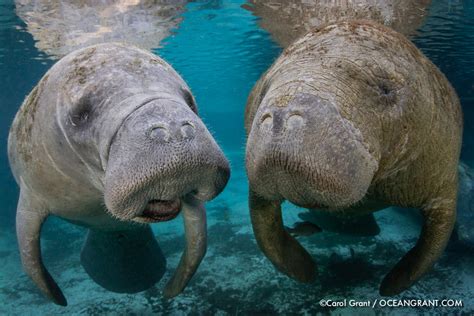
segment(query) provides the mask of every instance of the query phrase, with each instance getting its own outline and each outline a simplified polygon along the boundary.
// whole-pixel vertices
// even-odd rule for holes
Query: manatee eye
[[[197,113],[197,107],[194,98],[191,93],[187,90],[183,89],[182,91],[184,100],[193,111],[193,112]]]
[[[70,112],[70,121],[73,126],[82,126],[86,123],[87,123],[90,118],[91,112],[91,108],[89,104],[81,104],[77,106],[77,108]]]
[[[387,106],[392,105],[397,101],[397,90],[393,88],[393,84],[391,82],[387,81],[384,80],[377,83],[377,88],[381,103],[382,103]]]
[[[388,96],[391,92],[391,91],[388,86],[387,86],[385,82],[381,82],[378,87],[379,87],[381,94],[386,96],[387,94]]]

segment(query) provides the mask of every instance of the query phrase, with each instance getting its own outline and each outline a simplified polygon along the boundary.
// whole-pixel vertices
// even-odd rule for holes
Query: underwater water
[[[313,284],[300,284],[277,272],[257,246],[251,228],[247,202],[247,182],[244,166],[245,135],[243,125],[243,116],[247,96],[255,82],[282,50],[258,24],[258,18],[242,7],[245,1],[227,0],[194,1],[187,4],[178,27],[154,51],[172,65],[190,86],[196,98],[201,116],[233,165],[231,179],[223,193],[207,204],[208,222],[208,248],[206,256],[185,291],[173,300],[163,299],[161,291],[177,265],[184,246],[183,225],[181,217],[169,222],[153,225],[153,231],[168,261],[167,272],[161,281],[149,290],[135,294],[120,294],[109,292],[93,282],[81,266],[79,257],[86,230],[57,219],[49,219],[43,229],[42,242],[44,261],[70,303],[66,308],[57,306],[46,300],[22,270],[15,237],[14,222],[18,190],[9,169],[6,145],[9,127],[24,98],[55,61],[37,49],[34,40],[23,21],[15,14],[15,3],[0,0],[0,182],[2,209],[0,216],[0,315],[49,315],[64,314],[79,315],[218,314],[225,315],[345,313],[367,315],[375,314],[452,313],[474,314],[474,252],[468,248],[450,247],[428,275],[396,298],[423,299],[454,299],[463,301],[463,308],[423,308],[353,307],[328,308],[319,306],[320,299],[365,301],[379,299],[378,288],[383,276],[415,242],[421,228],[416,218],[401,210],[389,209],[379,212],[375,216],[382,232],[374,237],[357,237],[326,232],[298,239],[319,263],[319,279]],[[474,167],[474,111],[474,1],[433,0],[427,18],[412,41],[444,72],[459,94],[466,115],[462,159]],[[291,226],[305,210],[285,203],[284,219],[287,226]]]

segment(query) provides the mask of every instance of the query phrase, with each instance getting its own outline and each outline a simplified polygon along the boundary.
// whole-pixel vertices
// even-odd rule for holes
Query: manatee
[[[443,252],[451,234],[456,219],[457,172],[462,136],[462,113],[457,95],[445,76],[404,36],[389,28],[371,21],[355,20],[335,23],[309,32],[286,49],[255,85],[249,96],[245,116],[245,125],[247,133],[246,166],[249,182],[249,206],[252,225],[257,242],[262,251],[280,271],[299,281],[310,282],[316,278],[317,267],[311,256],[284,228],[281,212],[281,203],[285,200],[304,208],[323,210],[329,214],[344,216],[365,215],[394,205],[402,207],[419,209],[424,217],[424,224],[417,243],[395,266],[382,281],[380,293],[385,296],[398,294],[411,286],[430,269]]]
[[[26,98],[13,122],[8,139],[8,152],[11,169],[20,188],[20,193],[16,218],[17,235],[23,268],[45,295],[59,305],[66,305],[66,300],[58,286],[43,264],[40,247],[41,224],[52,214],[72,223],[90,228],[81,256],[82,263],[86,271],[94,280],[105,288],[119,292],[138,292],[151,286],[163,275],[163,257],[149,226],[153,223],[171,220],[182,210],[184,220],[186,243],[184,252],[176,271],[164,290],[165,297],[173,297],[182,291],[196,270],[206,251],[206,219],[204,203],[219,194],[225,186],[230,175],[228,161],[198,116],[196,104],[189,88],[177,73],[164,61],[151,53],[126,44],[108,43],[77,50],[57,62],[44,76]]]
[[[372,20],[390,27],[407,36],[414,35],[423,22],[427,12],[426,8],[431,4],[431,0],[341,0],[337,1],[331,0],[305,1],[299,0],[248,0],[249,4],[244,6],[255,15],[261,18],[260,25],[271,33],[275,40],[282,46],[286,47],[308,31],[317,27],[321,27],[325,24],[339,22],[344,20],[363,19]]]
[[[27,30],[35,38],[35,45],[38,49],[55,58],[60,58],[75,50],[95,44],[118,41],[132,44],[148,50],[159,47],[161,41],[171,34],[171,30],[177,27],[182,19],[178,16],[185,10],[186,0],[121,0],[117,1],[109,0],[69,0],[65,1],[53,0],[15,0],[16,14],[25,22]]]
[[[255,15],[261,18],[259,22],[262,27],[270,32],[275,40],[283,47],[287,46],[311,29],[324,26],[325,24],[352,19],[365,19],[372,20],[390,27],[399,32],[408,36],[414,35],[423,22],[427,13],[427,8],[431,5],[431,0],[350,0],[335,1],[329,0],[316,1],[286,0],[279,0],[273,1],[265,0],[259,1],[251,0],[244,7],[249,10]],[[372,214],[355,217],[343,217],[314,210],[314,211],[304,216],[311,217],[310,221],[317,224],[324,230],[359,236],[376,236],[381,230]]]

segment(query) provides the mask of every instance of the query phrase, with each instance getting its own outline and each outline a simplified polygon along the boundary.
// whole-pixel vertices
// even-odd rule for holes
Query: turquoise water
[[[197,100],[200,115],[214,133],[214,136],[226,150],[239,151],[245,146],[245,138],[243,124],[243,115],[247,96],[256,81],[278,55],[281,50],[271,39],[267,32],[257,27],[256,20],[249,11],[240,8],[245,1],[199,1],[187,5],[187,11],[183,15],[184,19],[175,35],[162,42],[163,48],[154,51],[170,63],[183,77],[190,86]]]
[[[419,232],[419,223],[402,211],[388,210],[375,215],[383,232],[374,238],[345,236],[327,232],[301,239],[302,243],[320,263],[320,279],[314,285],[301,285],[278,273],[257,248],[250,226],[247,204],[247,183],[244,167],[245,136],[243,126],[243,115],[247,96],[254,83],[282,50],[258,24],[258,19],[240,6],[246,1],[217,0],[197,1],[187,4],[180,24],[154,51],[170,63],[189,84],[197,100],[200,115],[232,163],[232,177],[225,191],[207,206],[209,222],[209,239],[208,252],[198,271],[183,294],[171,302],[162,298],[161,290],[177,264],[183,248],[182,219],[155,225],[153,229],[168,261],[168,273],[154,288],[134,295],[117,294],[106,291],[91,281],[78,261],[85,230],[56,219],[49,220],[44,229],[42,243],[45,262],[68,298],[68,308],[57,307],[45,300],[22,271],[14,236],[14,219],[18,190],[9,170],[6,152],[6,141],[10,123],[25,96],[55,61],[35,48],[35,42],[23,21],[16,16],[14,3],[0,0],[0,166],[1,207],[0,218],[0,315],[42,315],[63,314],[86,315],[211,314],[234,315],[328,313],[332,311],[318,306],[320,299],[377,299],[380,279],[414,241]],[[427,19],[413,40],[446,74],[460,95],[466,117],[463,159],[470,163],[474,160],[473,140],[474,126],[474,1],[448,1],[434,0]],[[474,255],[471,250],[454,248],[447,251],[432,273],[398,298],[435,299],[449,298],[463,300],[465,307],[461,309],[429,309],[423,311],[434,312],[474,313]],[[299,208],[286,204],[285,223],[289,226],[298,219]],[[377,308],[376,313],[401,314],[420,312],[424,310]],[[370,309],[347,308],[338,312],[368,314],[375,313]]]

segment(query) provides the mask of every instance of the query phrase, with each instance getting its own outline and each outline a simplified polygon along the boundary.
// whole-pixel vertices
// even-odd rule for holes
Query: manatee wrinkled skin
[[[164,273],[164,259],[148,224],[173,219],[182,210],[185,225],[186,247],[175,274],[168,283],[164,293],[169,298],[181,292],[196,270],[206,251],[206,220],[204,202],[213,198],[223,190],[230,175],[228,161],[198,116],[195,101],[187,85],[169,65],[157,56],[133,46],[109,42],[73,52],[56,63],[44,76],[25,100],[15,118],[9,134],[8,147],[11,169],[20,188],[16,225],[22,263],[27,273],[48,298],[61,305],[67,304],[61,291],[42,263],[40,244],[41,225],[49,215],[55,215],[76,224],[91,228],[81,255],[82,263],[91,277],[102,286],[120,292],[137,292],[152,286]]]
[[[248,135],[246,151],[246,162],[250,191],[249,202],[252,225],[259,247],[279,270],[302,282],[311,282],[316,276],[316,264],[308,253],[284,228],[281,212],[281,203],[285,200],[309,209],[315,208],[336,215],[365,215],[392,205],[420,209],[424,217],[424,223],[418,242],[396,265],[383,281],[380,290],[381,295],[395,295],[407,289],[429,270],[443,252],[451,234],[456,219],[457,172],[462,136],[462,113],[457,95],[443,74],[405,37],[391,29],[373,22],[360,20],[340,22],[308,33],[286,49],[256,84],[249,97],[246,109],[245,124]]]
[[[298,0],[251,0],[245,7],[261,18],[259,22],[262,27],[270,32],[279,44],[286,47],[311,29],[320,27],[326,24],[340,22],[344,20],[362,19],[371,20],[386,25],[407,36],[413,35],[421,25],[426,15],[426,9],[430,4],[432,0],[341,0],[337,1],[331,0],[306,1]]]
[[[159,47],[161,40],[170,35],[172,29],[176,28],[180,22],[179,14],[183,12],[187,0],[121,0],[117,1],[107,0],[98,1],[94,0],[64,1],[52,0],[15,0],[16,10],[17,15],[25,22],[28,31],[34,37],[36,47],[47,54],[56,58],[60,58],[75,50],[95,44],[110,42],[126,42],[148,50]]]

